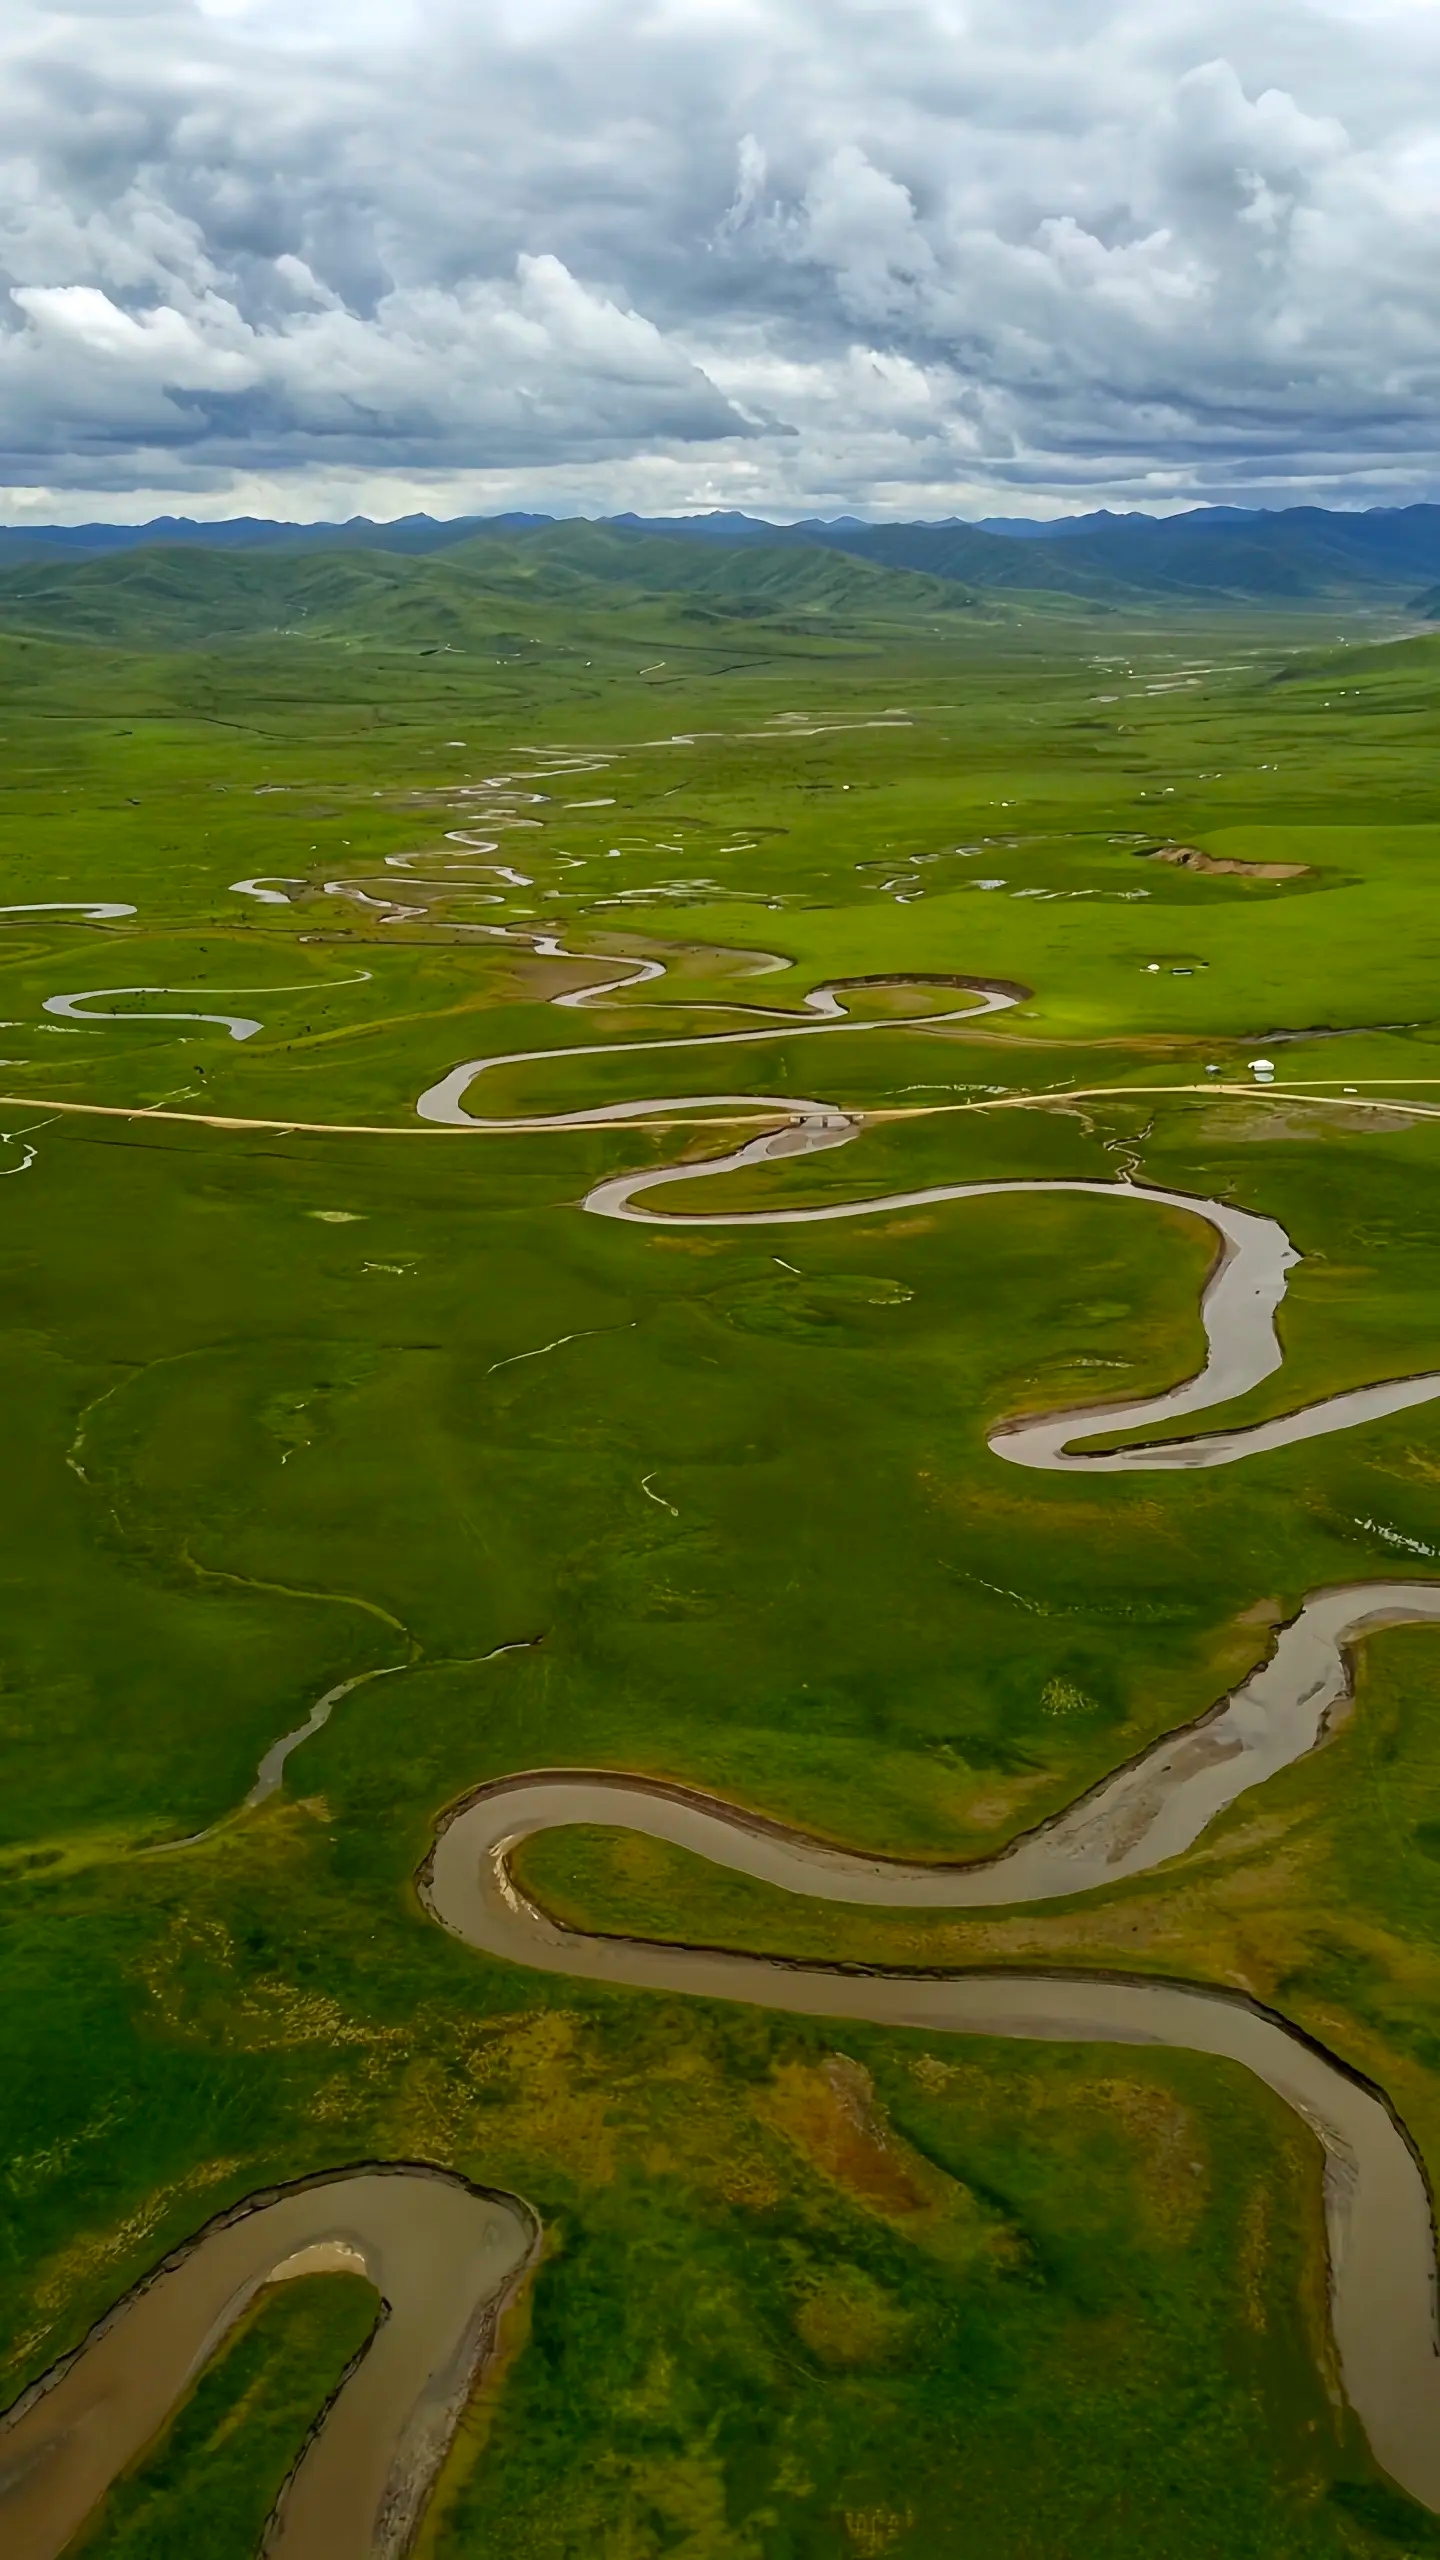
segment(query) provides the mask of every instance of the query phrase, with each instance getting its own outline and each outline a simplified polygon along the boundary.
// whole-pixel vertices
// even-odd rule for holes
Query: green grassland
[[[202,2375],[197,2386],[146,2458],[122,2479],[75,2545],[91,2560],[190,2560],[198,2548],[211,2560],[248,2560],[260,2541],[270,2509],[305,2440],[317,2382],[323,2374],[321,2398],[338,2384],[374,2326],[375,2296],[361,2278],[311,2276],[260,2295]]]
[[[0,2399],[14,2396],[165,2251],[248,2191],[368,2157],[434,2161],[531,2199],[549,2246],[424,2529],[429,2560],[863,2553],[1295,2560],[1440,2549],[1440,2530],[1381,2481],[1335,2390],[1325,2329],[1318,2150],[1244,2075],[1175,2055],[948,2043],[538,1980],[477,1959],[424,1919],[411,1882],[441,1807],[477,1781],[548,1762],[636,1769],[698,1783],[837,1839],[915,1855],[989,1850],[1221,1695],[1316,1585],[1440,1564],[1440,1424],[1435,1407],[1208,1475],[1075,1481],[1002,1467],[984,1437],[1001,1416],[1170,1383],[1195,1363],[1209,1236],[1195,1221],[1088,1200],[994,1199],[789,1232],[638,1233],[576,1212],[601,1175],[718,1147],[713,1131],[458,1136],[420,1127],[415,1096],[462,1057],[544,1050],[482,1088],[497,1114],[680,1092],[816,1095],[884,1114],[847,1150],[708,1187],[703,1206],[796,1204],[1006,1174],[1142,1175],[1280,1217],[1302,1252],[1282,1318],[1287,1364],[1227,1421],[1437,1363],[1440,1127],[1402,1106],[1440,1098],[1433,877],[1439,645],[1324,614],[1151,619],[1014,609],[818,552],[802,577],[617,575],[600,536],[499,588],[446,554],[450,620],[381,554],[275,567],[140,555],[80,572],[8,573],[2,898],[129,901],[131,920],[0,915],[0,1247],[8,1464],[0,1481],[4,2187]],[[1188,1861],[1074,1908],[930,1923],[813,1909],[616,1835],[554,1834],[525,1853],[534,1889],[576,1921],[869,1962],[1093,1962],[1252,1987],[1385,2084],[1440,2178],[1440,1797],[1433,1632],[1371,1642],[1353,1716],[1328,1748],[1241,1804]],[[364,2290],[326,2279],[267,2302],[94,2527],[95,2552],[253,2551],[269,2497],[371,2316]],[[996,1022],[916,1032],[913,995],[857,995],[862,1031],[606,1061],[565,1051],[717,1027],[666,1001],[798,1003],[823,978],[909,971],[1002,977],[1034,992]],[[483,922],[669,957],[672,982],[577,1013],[546,1002],[577,971],[466,929]],[[262,1753],[329,1688],[369,1670],[259,1813],[234,1820]],[[1284,1075],[1380,1109],[1193,1092],[1213,1064],[1237,1081],[1262,1038]],[[440,871],[450,830],[490,839],[527,884]],[[1150,862],[1167,843],[1304,871],[1280,883]],[[519,826],[486,827],[486,779],[549,768]],[[197,993],[107,997],[124,1020],[61,1020],[45,997],[113,988]],[[338,890],[405,899],[407,877],[442,883],[396,925]],[[278,874],[309,885],[293,905],[263,906],[230,884]],[[160,1014],[189,1008],[262,1017],[253,1040]],[[155,1108],[374,1134],[162,1121]],[[793,962],[751,986],[750,952]]]

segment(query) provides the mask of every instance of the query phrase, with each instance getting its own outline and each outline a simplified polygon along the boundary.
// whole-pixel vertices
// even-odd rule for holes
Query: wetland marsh
[[[1440,1073],[1430,906],[1439,643],[1217,616],[1204,682],[1160,692],[1198,633],[1127,632],[1122,717],[1097,719],[1096,628],[810,638],[759,626],[665,650],[622,612],[522,669],[290,641],[185,657],[96,645],[0,638],[15,677],[0,948],[7,1388],[4,1843],[11,2238],[0,2274],[12,2446],[84,2385],[86,2333],[213,2225],[284,2190],[319,2248],[308,2199],[358,2166],[428,2171],[516,2216],[515,2297],[475,2350],[386,2551],[803,2560],[838,2551],[1370,2555],[1440,2549],[1432,2403],[1440,1972],[1440,1419]],[[382,2366],[344,2281],[302,2263],[160,2399],[40,2551],[254,2550],[268,2508],[304,2551],[300,2496]],[[258,2518],[226,2518],[218,2446],[250,2448]]]

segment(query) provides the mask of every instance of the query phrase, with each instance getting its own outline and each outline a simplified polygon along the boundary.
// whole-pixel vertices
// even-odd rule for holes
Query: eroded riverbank
[[[832,1854],[773,1825],[757,1826],[716,1800],[678,1799],[598,1774],[501,1781],[469,1798],[448,1817],[420,1879],[421,1896],[438,1922],[478,1951],[506,1962],[637,1990],[747,2002],[797,2013],[958,2035],[1167,2046],[1226,2059],[1254,2073],[1312,2128],[1323,2150],[1332,2321],[1345,2387],[1378,2461],[1412,2497],[1440,2512],[1440,2345],[1434,2224],[1426,2177],[1408,2136],[1383,2095],[1280,2018],[1233,1994],[1148,1980],[992,1972],[930,1976],[809,1964],[627,1938],[611,1939],[562,1929],[522,1894],[509,1863],[521,1840],[563,1823],[618,1823],[654,1837],[685,1839],[715,1862],[765,1874],[797,1893],[849,1901],[854,1878],[827,1865]]]
[[[436,2170],[397,2165],[344,2172],[251,2200],[198,2235],[104,2317],[80,2348],[18,2402],[0,2431],[0,2535],[7,2560],[57,2560],[122,2468],[151,2441],[198,2372],[262,2286],[329,2269],[363,2274],[376,2289],[381,2314],[368,2346],[336,2394],[283,2491],[266,2540],[267,2560],[398,2560],[409,2544],[506,2300],[521,2280],[538,2246],[538,2225],[518,2199],[485,2192]]]

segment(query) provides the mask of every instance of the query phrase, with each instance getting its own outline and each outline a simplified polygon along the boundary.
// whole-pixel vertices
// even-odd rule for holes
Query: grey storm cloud
[[[102,0],[70,11],[13,0],[0,45],[0,479],[14,492],[289,493],[347,491],[380,513],[431,490],[539,503],[722,503],[936,513],[988,503],[1410,497],[1435,489],[1440,327],[1440,10],[1426,0],[825,0],[285,0]]]

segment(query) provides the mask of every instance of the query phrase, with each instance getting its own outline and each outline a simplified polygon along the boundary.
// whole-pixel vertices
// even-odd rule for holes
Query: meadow
[[[1437,1365],[1440,1049],[1433,900],[1440,640],[1325,614],[949,614],[915,584],[867,619],[848,588],[814,629],[759,607],[717,631],[677,600],[520,598],[503,631],[357,628],[182,635],[123,599],[82,634],[5,616],[0,861],[0,1237],[5,1413],[0,1864],[6,1948],[0,2402],[12,2400],[165,2252],[252,2190],[366,2159],[433,2162],[528,2198],[548,2238],[421,2533],[426,2560],[897,2553],[1281,2558],[1437,2551],[1440,2525],[1383,2479],[1338,2389],[1326,2318],[1319,2148],[1243,2072],[1176,2053],[928,2039],[540,1978],[478,1958],[426,1919],[413,1884],[442,1808],[484,1780],[542,1765],[633,1770],[702,1787],[840,1842],[905,1857],[981,1855],[1028,1828],[1242,1679],[1309,1590],[1440,1562],[1440,1407],[1197,1475],[1022,1476],[985,1446],[1000,1418],[1164,1387],[1196,1366],[1211,1238],[1194,1219],[1078,1198],[994,1198],[798,1230],[637,1231],[578,1212],[603,1175],[722,1150],[743,1094],[820,1097],[868,1117],[846,1150],[707,1184],[703,1207],[800,1205],[970,1178],[1136,1176],[1278,1217],[1301,1252],[1281,1317],[1286,1362],[1226,1423]],[[1440,2176],[1440,1771],[1431,1728],[1440,1636],[1410,1629],[1365,1641],[1353,1711],[1328,1745],[1240,1803],[1185,1861],[1073,1906],[929,1921],[799,1903],[623,1833],[556,1833],[522,1853],[526,1885],[574,1925],[872,1964],[1114,1966],[1252,1990],[1385,2088]],[[350,2278],[268,2294],[83,2540],[108,2560],[194,2549],[241,2560],[371,2314]],[[464,1058],[541,1051],[476,1089],[496,1118],[708,1093],[716,1124],[481,1135],[425,1126],[415,1098]],[[1027,989],[1008,1014],[919,1031],[920,990],[856,989],[852,1027],[815,1037],[705,1005],[793,1009],[825,980],[954,974]],[[241,1811],[264,1752],[353,1680],[265,1805]],[[553,1004],[629,953],[668,973],[578,1011]],[[721,1028],[765,1030],[744,1048],[573,1056]],[[1157,862],[1167,846],[1291,876]]]

